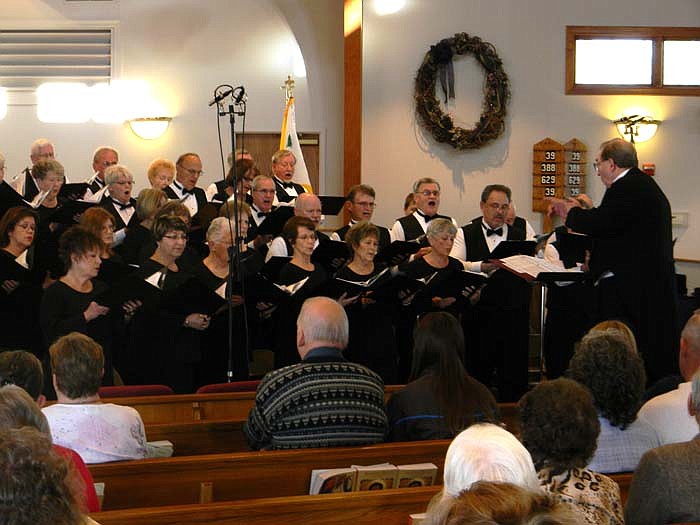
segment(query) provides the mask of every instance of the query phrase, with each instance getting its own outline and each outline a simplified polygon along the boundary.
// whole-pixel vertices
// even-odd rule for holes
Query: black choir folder
[[[408,260],[410,256],[419,251],[422,246],[420,242],[416,240],[412,241],[395,241],[384,248],[377,254],[376,259],[379,261],[385,262],[390,265],[397,265]]]
[[[586,258],[586,252],[592,252],[592,238],[586,235],[570,232],[557,232],[557,248],[560,258],[564,264],[565,269],[572,268],[578,263],[584,263]]]
[[[533,256],[535,253],[536,241],[516,240],[505,240],[500,242],[489,256],[492,259],[501,259],[516,255],[524,255]]]
[[[325,269],[331,273],[335,272],[352,258],[351,252],[346,242],[329,240],[320,242],[313,252],[311,258],[311,262],[321,264]]]
[[[294,208],[289,206],[279,206],[272,211],[266,217],[264,221],[257,227],[257,235],[270,235],[275,236],[280,235],[286,222],[294,215]],[[253,213],[256,213],[253,209]]]
[[[319,494],[341,492],[362,491],[424,486],[430,486],[434,484],[438,469],[436,465],[428,463],[395,466],[389,463],[367,466],[353,465],[347,468],[313,470],[311,475],[310,494]]]

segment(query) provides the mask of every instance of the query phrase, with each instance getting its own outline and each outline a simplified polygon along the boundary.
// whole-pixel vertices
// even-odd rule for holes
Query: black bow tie
[[[194,195],[195,191],[194,192],[194,188],[190,189],[187,189],[183,187],[181,191],[182,191],[183,196],[186,195]]]
[[[125,204],[118,201],[114,199],[112,199],[113,204],[117,207],[118,207],[120,211],[122,211],[133,207],[133,203],[129,202]]]
[[[430,222],[432,220],[439,217],[437,215],[429,216],[426,215],[419,211],[416,211],[417,214],[422,217],[424,221],[426,224]]]
[[[486,232],[487,236],[497,235],[502,237],[503,233],[503,228],[491,229],[487,227]]]
[[[258,211],[257,214],[258,217],[265,217],[269,216],[271,212],[268,212]]]
[[[281,182],[281,185],[286,189],[292,189],[294,188],[294,184],[291,182]]]

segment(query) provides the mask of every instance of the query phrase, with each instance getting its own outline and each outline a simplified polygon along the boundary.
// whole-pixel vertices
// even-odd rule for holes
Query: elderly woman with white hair
[[[480,481],[502,482],[511,483],[534,492],[541,492],[540,485],[531,455],[514,435],[497,425],[488,423],[474,424],[460,433],[449,446],[444,463],[444,488],[432,500],[428,508],[428,515],[435,514],[434,509],[446,500],[459,497],[460,493],[470,490],[474,484]]]
[[[206,239],[209,250],[208,256],[193,271],[194,276],[212,290],[225,289],[229,274],[230,253],[236,233],[234,222],[225,217],[217,217],[210,224],[206,234]],[[225,382],[228,365],[228,310],[225,309],[212,316],[210,327],[203,335],[203,348],[207,349],[202,356],[199,383],[204,384]],[[244,308],[244,300],[242,296],[235,293],[231,295],[233,323],[233,366],[234,378],[240,380],[248,379],[249,373],[248,367],[249,359],[247,351]],[[244,241],[248,228],[248,206],[244,203],[239,203],[240,221],[240,268],[242,276],[259,271],[263,264],[263,258],[257,250],[249,250]],[[238,265],[234,259],[233,269],[235,277]]]
[[[408,277],[426,283],[426,287],[414,295],[404,298],[405,307],[401,313],[397,330],[397,344],[399,352],[399,365],[398,378],[400,383],[406,382],[411,369],[411,361],[412,347],[411,335],[416,317],[431,311],[447,311],[459,318],[461,309],[455,296],[436,295],[434,291],[444,282],[456,273],[464,271],[463,265],[459,260],[449,256],[452,249],[457,231],[456,227],[449,219],[437,218],[430,221],[427,228],[426,237],[431,249],[423,256],[399,266],[399,271]]]

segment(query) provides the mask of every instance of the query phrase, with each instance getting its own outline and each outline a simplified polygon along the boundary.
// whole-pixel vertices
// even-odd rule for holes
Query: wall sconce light
[[[618,132],[620,136],[632,144],[646,141],[650,139],[656,134],[660,121],[656,120],[649,116],[630,115],[632,116],[624,116],[613,122],[616,126]]]
[[[166,132],[172,119],[171,117],[146,117],[142,118],[135,118],[127,121],[133,133],[143,139],[150,140],[159,138]]]

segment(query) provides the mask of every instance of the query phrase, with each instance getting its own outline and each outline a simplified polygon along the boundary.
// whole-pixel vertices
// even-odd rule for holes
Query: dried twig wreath
[[[477,149],[496,138],[503,132],[507,104],[510,94],[508,79],[493,45],[476,37],[471,37],[465,33],[457,33],[454,37],[442,40],[437,44],[431,47],[417,73],[415,84],[415,95],[416,109],[422,120],[423,125],[438,142],[447,143],[460,150]],[[443,91],[453,97],[453,88],[449,89],[445,86],[445,79],[451,80],[451,62],[454,55],[472,54],[483,67],[486,73],[484,91],[483,111],[473,130],[456,127],[451,116],[443,112],[435,95],[436,80],[439,72]]]

